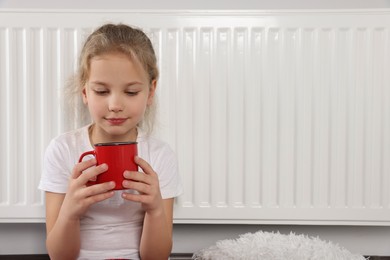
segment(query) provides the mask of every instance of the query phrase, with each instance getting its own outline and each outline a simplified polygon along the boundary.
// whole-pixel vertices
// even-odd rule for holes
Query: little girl
[[[149,38],[140,30],[122,24],[116,25],[108,24],[99,28],[88,37],[81,52],[74,91],[81,95],[92,119],[92,123],[84,127],[61,135],[52,140],[45,153],[44,168],[39,188],[45,191],[46,205],[47,250],[52,259],[168,259],[172,246],[173,199],[183,191],[178,174],[176,157],[168,145],[150,136],[153,127],[154,103],[158,74],[155,54]],[[113,191],[114,183],[110,182],[88,186],[86,182],[109,169],[106,164],[96,165],[96,159],[91,159],[78,163],[79,156],[85,151],[92,150],[94,144],[106,142],[129,142],[138,141],[138,156],[134,159],[144,173],[127,171],[123,173],[125,180],[122,185],[129,190]]]

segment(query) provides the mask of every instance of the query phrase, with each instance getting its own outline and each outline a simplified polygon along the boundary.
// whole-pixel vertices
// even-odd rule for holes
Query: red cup
[[[91,151],[88,151],[82,154],[79,159],[80,163],[86,155],[91,155],[95,156],[97,161],[97,165],[105,163],[108,165],[108,169],[106,172],[102,173],[97,176],[96,181],[88,181],[87,186],[111,181],[115,181],[115,186],[114,190],[119,190],[126,189],[121,185],[124,179],[123,174],[125,170],[134,171],[138,171],[138,165],[135,163],[134,158],[138,153],[137,146],[137,142],[112,142],[110,143],[99,143],[94,145],[95,149]]]

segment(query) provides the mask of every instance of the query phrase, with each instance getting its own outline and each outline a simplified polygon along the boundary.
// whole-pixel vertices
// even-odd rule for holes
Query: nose
[[[109,111],[114,112],[118,112],[123,111],[124,107],[124,103],[120,95],[116,95],[112,94],[109,100],[109,104],[108,105]]]

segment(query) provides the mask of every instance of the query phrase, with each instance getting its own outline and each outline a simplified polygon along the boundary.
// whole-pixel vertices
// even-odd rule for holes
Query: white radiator
[[[220,11],[162,11],[30,11],[0,10],[0,222],[44,222],[44,196],[37,188],[41,173],[43,152],[50,139],[60,133],[80,126],[80,122],[71,118],[64,112],[60,93],[66,79],[74,70],[82,41],[91,30],[105,22],[123,22],[144,28],[151,37],[157,53],[161,72],[159,88],[160,122],[159,136],[171,144],[178,156],[185,192],[175,203],[175,222],[180,223],[241,223],[390,225],[390,10],[302,11]]]

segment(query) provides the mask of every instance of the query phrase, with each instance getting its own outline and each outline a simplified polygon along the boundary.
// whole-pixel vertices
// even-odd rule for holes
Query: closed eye
[[[126,91],[125,93],[129,96],[136,96],[139,92],[140,91],[133,92],[135,91]]]
[[[94,90],[94,92],[98,95],[107,95],[109,92],[110,91],[104,90]]]

